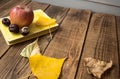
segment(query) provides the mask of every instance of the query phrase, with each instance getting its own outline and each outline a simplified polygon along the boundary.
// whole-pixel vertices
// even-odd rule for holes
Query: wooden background
[[[45,35],[41,37],[39,37],[39,45],[41,49],[41,53],[44,55],[52,57],[59,58],[68,57],[63,66],[59,79],[98,79],[88,74],[85,67],[83,65],[83,58],[88,57],[94,57],[103,60],[107,61],[112,60],[114,64],[112,68],[103,74],[101,79],[120,79],[120,28],[120,17],[118,16],[111,15],[98,13],[93,13],[89,10],[85,10],[68,8],[61,7],[48,4],[40,3],[34,1],[26,0],[0,0],[0,17],[8,16],[9,14],[10,9],[16,5],[21,4],[27,5],[31,7],[33,10],[37,9],[41,9],[45,11],[50,17],[55,18],[60,25],[59,24],[59,29],[55,32],[53,33],[54,37],[50,42],[48,39],[49,35]],[[1,32],[0,33],[0,79],[20,79],[25,76],[31,74],[31,71],[29,65],[28,59],[24,58],[20,56],[20,53],[24,47],[35,40],[36,39],[34,39],[11,46],[8,46],[5,42]],[[33,79],[32,75],[31,76],[25,79]]]

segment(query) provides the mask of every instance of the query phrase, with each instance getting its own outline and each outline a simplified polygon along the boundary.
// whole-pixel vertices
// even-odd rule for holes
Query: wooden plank
[[[74,79],[78,63],[79,58],[81,53],[81,51],[83,44],[87,28],[91,12],[92,11],[86,10],[80,10],[70,9],[70,10],[65,18],[62,23],[58,31],[55,35],[53,39],[50,43],[46,50],[45,51],[44,55],[51,56],[49,57],[61,58],[65,57],[69,58],[65,61],[62,71],[62,72],[59,79]]]
[[[0,73],[1,71],[0,75],[0,79],[18,79],[17,73],[15,73],[16,69],[20,70],[16,67],[17,65],[19,68],[19,64],[22,60],[22,62],[26,62],[22,64],[21,67],[21,68],[26,65],[27,60],[23,59],[22,58],[20,55],[20,51],[21,51],[25,45],[29,43],[30,42],[27,43],[22,43],[22,45],[23,47],[19,47],[21,46],[21,44],[15,45],[10,48],[8,52],[4,55],[0,61]]]
[[[116,22],[117,30],[118,42],[118,46],[119,50],[118,48],[119,54],[119,69],[120,69],[120,16],[116,16]],[[120,70],[119,70],[119,74],[120,74]]]
[[[32,0],[10,0],[10,1],[4,4],[0,7],[0,12],[1,10],[0,14],[0,18],[6,16],[8,16],[9,12],[11,9],[13,7],[17,5],[24,5],[30,2]],[[4,1],[5,1],[6,0],[4,0]]]
[[[102,74],[102,79],[119,79],[119,64],[118,53],[117,38],[116,31],[115,16],[102,14],[94,13],[96,14],[93,14],[90,24],[90,25],[87,35],[84,47],[82,54],[81,59],[79,63],[78,73],[77,74],[76,79],[90,79],[94,78],[94,77],[88,74],[85,67],[84,68],[83,62],[83,58],[90,57],[94,57],[101,60],[108,61],[112,60],[113,61],[113,65],[112,69],[108,70],[103,76]]]
[[[67,14],[67,13],[69,10],[69,8],[67,8],[56,6],[50,6],[48,10],[47,8],[46,12],[45,10],[46,14],[47,14],[51,17],[56,19],[58,24],[60,24],[64,18]]]
[[[0,34],[0,60],[1,58],[5,53],[10,46],[7,45],[3,37],[1,31]]]
[[[0,7],[1,7],[6,3],[10,1],[11,0],[0,0]]]
[[[20,56],[20,53],[23,48],[34,40],[33,38],[32,40],[18,44],[14,45],[7,51],[5,57],[4,55],[0,61],[0,65],[1,63],[2,65],[0,68],[0,73],[1,71],[0,75],[0,79],[17,79],[22,77],[26,77],[25,76],[30,74],[31,73],[31,69],[30,71],[28,60]],[[66,8],[59,7],[55,9],[53,8],[56,6],[50,6],[49,8],[47,7],[50,5],[44,4],[43,4],[35,2],[31,2],[30,4],[27,4],[33,8],[31,9],[39,9],[41,6],[41,9],[45,10],[47,13],[47,14],[51,14],[50,11],[53,12],[51,11],[56,11],[56,13],[54,13],[53,17],[55,18],[59,15],[60,20],[62,21],[62,18],[63,20],[65,16],[63,15],[66,15],[68,9]],[[47,40],[47,36],[42,36],[44,37],[40,37],[39,40],[39,44],[42,50],[43,52],[49,43]],[[58,14],[61,13],[61,16]],[[46,11],[46,8],[48,8],[48,9]],[[49,10],[50,9],[52,10]],[[63,11],[65,12],[62,12]],[[3,63],[5,64],[2,64]]]
[[[9,13],[9,11],[14,6],[19,4],[26,4],[31,1],[30,0],[20,0],[18,1],[18,0],[14,0],[14,1],[12,0],[7,3],[7,6],[5,6],[3,5],[4,7],[0,7],[0,10],[1,12],[0,12],[0,19],[1,17],[8,16]],[[10,46],[7,45],[0,31],[0,59],[5,53],[7,51]],[[11,1],[13,1],[12,3]],[[14,2],[14,3],[13,3]],[[12,4],[12,5],[11,4]],[[9,7],[8,6],[9,6]]]
[[[69,8],[67,8],[56,6],[51,6],[53,5],[49,6],[49,8],[45,10],[45,13],[51,17],[56,19],[58,24],[59,24],[60,27],[61,23],[67,14],[69,10]],[[39,43],[41,48],[41,53],[44,53],[44,51],[49,43],[50,43],[51,40],[49,40],[50,36],[48,33],[45,37],[40,38],[41,43],[40,41]],[[56,32],[56,30],[53,34],[52,32],[52,36],[54,36],[54,35]]]

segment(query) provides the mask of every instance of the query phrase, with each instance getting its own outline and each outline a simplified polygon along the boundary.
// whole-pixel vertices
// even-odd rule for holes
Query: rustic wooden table
[[[120,17],[118,16],[111,15],[98,13],[93,13],[89,10],[78,10],[74,9],[55,6],[52,5],[35,2],[28,0],[0,0],[0,18],[6,16],[8,16],[10,9],[16,5],[20,4],[24,4],[32,7],[33,10],[37,9],[41,9],[45,11],[48,15],[56,19],[59,24],[59,29],[55,32],[53,33],[54,35],[53,39],[50,41],[47,40],[49,36],[50,35],[45,35],[41,37],[39,37],[39,43],[41,50],[42,54],[49,56],[58,58],[62,58],[67,56],[68,58],[65,62],[63,66],[61,74],[59,78],[60,79],[96,79],[96,78],[88,74],[84,66],[83,65],[83,58],[88,57],[94,57],[103,60],[107,61],[112,60],[114,65],[113,65],[112,69],[109,70],[102,75],[102,79],[120,79],[120,28]],[[0,79],[18,79],[26,75],[31,73],[31,71],[29,67],[28,59],[24,58],[20,55],[21,50],[27,45],[35,40],[36,39],[34,39],[14,45],[10,46],[7,45],[0,31]],[[26,79],[34,79],[30,77]]]

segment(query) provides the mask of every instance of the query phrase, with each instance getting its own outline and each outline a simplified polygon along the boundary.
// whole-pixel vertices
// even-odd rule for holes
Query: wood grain
[[[120,77],[120,16],[116,16],[116,21],[117,31],[118,41],[118,45],[119,57],[119,79]]]
[[[10,1],[11,0],[0,0],[0,8],[6,3]]]
[[[95,13],[91,16],[91,11],[87,10],[79,10],[66,8],[57,6],[53,6],[48,4],[40,3],[34,1],[26,0],[9,0],[11,1],[5,0],[7,1],[4,0],[0,1],[0,11],[0,17],[7,16],[9,12],[10,9],[14,6],[19,4],[23,4],[27,5],[33,9],[33,10],[37,9],[41,9],[45,11],[49,16],[56,19],[59,24],[59,27],[57,31],[53,33],[53,37],[54,36],[52,40],[48,40],[49,36],[49,34],[39,37],[39,45],[41,49],[41,53],[44,55],[52,57],[59,58],[67,57],[67,58],[63,66],[59,79],[96,79],[96,78],[88,74],[84,66],[83,65],[83,58],[88,57],[93,57],[98,58],[98,59],[107,61],[112,60],[114,64],[112,68],[103,74],[101,79],[120,79],[120,50],[120,17],[116,17],[112,15],[101,14],[99,13]],[[11,46],[7,46],[1,33],[0,34],[0,79],[23,79],[22,77],[28,76],[27,77],[26,79],[33,79],[33,76],[28,77],[31,73],[30,67],[28,62],[29,62],[27,58],[20,57],[20,53],[24,47],[35,40],[37,38]]]
[[[25,62],[21,64],[23,65],[20,66],[20,68],[21,68],[26,65],[26,61],[28,61],[24,59],[24,61],[20,55],[20,52],[24,47],[27,43],[23,43],[22,46],[23,47],[19,47],[21,46],[21,44],[12,46],[9,50],[10,51],[6,52],[5,57],[4,55],[0,61],[0,66],[1,64],[0,69],[0,73],[1,71],[0,75],[0,79],[17,79],[18,77],[18,75],[16,75],[20,72],[17,72],[16,74],[16,68],[18,71],[21,70],[16,67],[19,67],[19,63],[20,65],[21,63],[19,62]],[[27,72],[29,73],[28,70]]]
[[[20,54],[21,50],[27,45],[35,40],[36,39],[31,39],[33,40],[29,40],[29,41],[14,45],[6,52],[5,57],[4,55],[0,61],[0,64],[5,63],[1,66],[0,71],[1,71],[0,75],[0,79],[16,79],[24,77],[30,74],[31,72],[30,68],[29,67],[28,59],[21,57]],[[51,15],[50,11],[55,11],[57,12],[53,14],[52,17],[55,18],[59,15],[60,20],[58,21],[61,22],[64,18],[65,16],[63,15],[66,15],[68,9],[67,8],[59,7],[55,9],[57,10],[53,9],[56,6],[50,6],[49,8],[49,4],[43,4],[35,2],[32,2],[27,5],[30,6],[33,10],[36,9],[41,9],[46,11],[47,13],[47,14]],[[48,46],[49,42],[47,39],[48,35],[46,35],[39,38],[39,44],[41,48],[42,51],[44,51],[47,46]],[[58,14],[61,13],[61,16]],[[52,10],[49,10],[50,9]],[[65,12],[62,12],[63,11]],[[11,63],[12,62],[14,63]]]
[[[68,12],[69,8],[60,7],[56,6],[52,6],[52,5],[48,7],[45,11],[45,13],[51,17],[51,18],[55,18],[57,22],[59,25],[60,26],[62,21],[63,21],[65,17]],[[39,42],[41,50],[42,55],[44,52],[51,40],[50,39],[50,34],[47,34],[47,35],[41,38],[42,37],[39,38],[40,42]],[[56,32],[52,33],[53,38],[55,36],[53,35],[57,32],[55,31]]]
[[[62,71],[62,72],[59,79],[74,79],[78,63],[78,61],[80,57],[81,51],[83,44],[86,32],[88,25],[91,12],[88,10],[80,10],[70,9],[70,10],[62,23],[58,31],[55,35],[53,39],[50,43],[49,45],[45,51],[44,55],[45,55],[57,58],[62,58],[67,57],[67,59],[64,64]]]
[[[2,56],[3,56],[10,46],[7,45],[4,38],[3,37],[1,31],[0,34],[0,60]]]
[[[93,76],[89,75],[88,74],[85,67],[83,65],[83,59],[87,57],[92,57],[102,60],[109,62],[111,59],[113,62],[113,67],[102,75],[102,79],[119,79],[119,66],[118,51],[117,38],[116,31],[115,16],[102,14],[96,13],[94,14],[93,14],[90,24],[90,25],[87,35],[84,47],[82,54],[81,59],[79,63],[78,73],[77,74],[76,79],[90,79],[94,78]]]
[[[55,18],[56,19],[58,24],[60,24],[63,20],[64,18],[67,14],[69,10],[69,8],[67,8],[56,6],[51,6],[45,11],[47,15],[48,14],[51,18]]]
[[[7,16],[8,16],[9,12],[11,9],[13,7],[17,5],[24,5],[28,4],[31,0],[11,0],[7,2],[3,2],[5,3],[1,5],[3,6],[0,7],[0,18]],[[4,1],[6,0],[2,0]]]

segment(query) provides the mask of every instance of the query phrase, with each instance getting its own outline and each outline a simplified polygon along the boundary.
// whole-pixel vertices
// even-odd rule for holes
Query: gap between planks
[[[77,68],[75,76],[75,79],[77,78],[77,72],[78,72],[81,61],[82,56],[84,47],[85,46],[85,42],[88,34],[88,30],[90,26],[89,27],[93,13],[91,12],[89,20],[87,27],[88,27],[86,31],[85,37],[81,51],[81,54],[79,59]],[[82,76],[81,74],[80,76]]]

